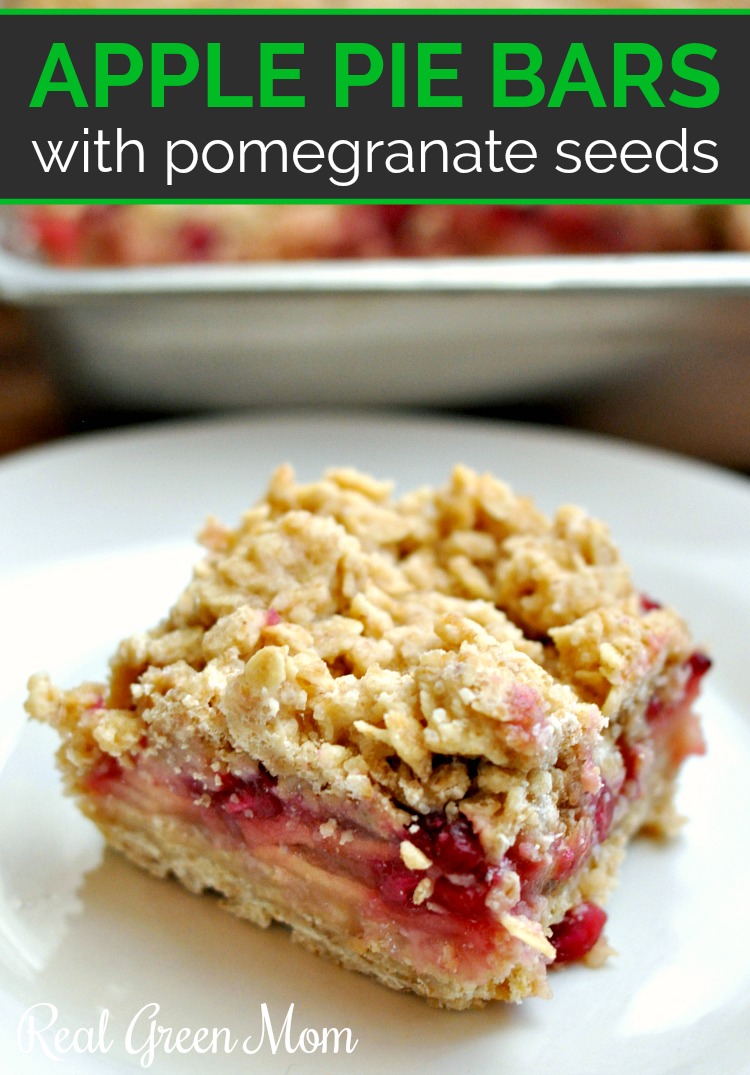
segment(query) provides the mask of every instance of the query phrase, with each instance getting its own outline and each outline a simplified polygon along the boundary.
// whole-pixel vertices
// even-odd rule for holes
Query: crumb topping
[[[302,774],[314,789],[377,802],[402,824],[410,813],[459,810],[470,819],[488,854],[500,858],[521,828],[545,841],[565,829],[562,811],[579,809],[575,794],[596,793],[603,782],[622,783],[622,758],[612,747],[624,723],[643,724],[649,697],[673,688],[691,648],[685,624],[668,608],[644,608],[606,527],[577,508],[562,507],[551,520],[500,481],[458,466],[442,489],[423,488],[395,500],[390,485],[348,469],[333,470],[313,484],[298,484],[289,466],[276,470],[265,498],[233,530],[210,518],[201,535],[208,552],[163,623],[122,643],[112,662],[111,683],[58,692],[43,675],[32,678],[29,712],[65,730],[67,757],[82,764],[97,749],[127,762],[128,751],[159,749],[171,741],[206,742],[212,758],[231,771],[241,771],[249,754],[282,781]],[[550,942],[517,919],[508,931],[540,952]],[[419,870],[420,849],[404,840],[400,856],[407,867]],[[418,899],[430,896],[425,878]]]
[[[433,865],[432,860],[422,851],[409,841],[405,840],[400,843],[400,857],[405,866],[409,869],[414,871],[419,870],[427,870]]]

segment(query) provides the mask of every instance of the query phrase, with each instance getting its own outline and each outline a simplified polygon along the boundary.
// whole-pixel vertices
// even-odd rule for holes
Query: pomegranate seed
[[[435,858],[442,869],[449,873],[460,873],[471,872],[484,864],[484,854],[478,839],[467,820],[461,818],[450,823],[438,834],[434,844]]]
[[[40,215],[32,218],[38,241],[44,252],[53,262],[68,265],[79,264],[83,261],[81,223],[79,219],[73,218]]]
[[[534,213],[524,212],[524,208],[520,208],[508,205],[493,206],[488,208],[487,221],[492,227],[499,230],[508,225],[512,226],[523,220],[527,217],[533,216]]]
[[[419,874],[404,867],[399,864],[390,864],[386,869],[380,880],[380,893],[385,902],[400,907],[411,905],[414,892],[421,878]]]
[[[607,916],[603,909],[593,903],[583,902],[567,912],[562,921],[553,927],[551,941],[556,951],[555,965],[578,961],[591,950],[601,935]]]
[[[180,244],[186,258],[195,261],[209,260],[217,244],[218,236],[216,230],[208,225],[200,223],[183,224],[179,237]]]
[[[484,865],[485,859],[482,847],[468,820],[462,817],[450,822],[441,814],[430,814],[419,820],[420,832],[410,835],[410,839],[442,870],[447,873],[471,873]]]
[[[653,610],[657,610],[663,608],[662,603],[645,594],[641,594],[640,599],[641,607],[643,612],[647,612]]]
[[[608,230],[604,222],[577,206],[556,206],[546,209],[543,214],[543,226],[545,231],[560,243],[571,244],[577,247],[583,244],[599,247],[609,239]]]
[[[646,710],[645,717],[647,722],[653,722],[662,714],[666,706],[665,700],[653,695],[649,700]]]
[[[712,660],[704,653],[697,651],[689,658],[688,663],[691,673],[690,686],[699,681],[709,670],[712,666]]]
[[[385,204],[376,207],[378,216],[386,231],[391,235],[395,235],[400,229],[404,221],[408,216],[413,214],[413,207],[406,205],[393,205]]]
[[[250,811],[255,817],[268,818],[278,816],[282,811],[282,804],[274,791],[277,782],[263,767],[259,767],[258,773],[247,779],[234,778],[220,795],[221,804],[228,813],[232,814]]]
[[[473,919],[482,917],[486,912],[485,900],[489,886],[485,881],[477,881],[467,886],[454,884],[445,877],[441,877],[436,880],[433,894],[430,900],[441,905],[451,912],[464,918]]]
[[[432,907],[436,905],[455,915],[465,919],[479,919],[486,914],[485,898],[490,886],[486,879],[487,865],[482,847],[468,820],[461,817],[449,822],[444,814],[432,813],[417,820],[418,832],[408,832],[408,839],[428,857],[432,864],[429,875],[434,883],[434,890],[429,901]],[[381,892],[385,901],[403,906],[410,903],[417,884],[425,874],[407,870],[398,864],[386,866],[381,881]],[[454,875],[466,884],[456,883],[444,875]],[[420,906],[429,911],[426,903]]]

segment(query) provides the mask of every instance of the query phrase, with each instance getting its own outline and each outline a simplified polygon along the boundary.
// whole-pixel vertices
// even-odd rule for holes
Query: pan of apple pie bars
[[[98,404],[143,408],[318,404],[468,404],[488,399],[500,400],[583,383],[594,376],[647,360],[734,353],[750,332],[750,206],[354,206],[330,205],[76,206],[5,207],[0,222],[0,298],[27,309],[63,382]]]

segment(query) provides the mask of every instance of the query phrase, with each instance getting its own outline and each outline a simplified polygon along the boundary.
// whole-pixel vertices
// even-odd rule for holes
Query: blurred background
[[[432,412],[459,413],[510,421],[531,422],[594,431],[676,451],[750,474],[750,337],[746,347],[701,353],[648,357],[640,361],[589,369],[569,383],[558,379],[526,390],[521,382],[510,392],[482,392],[481,401],[451,405],[447,400]],[[66,381],[31,311],[0,303],[0,453],[4,455],[65,436],[171,416],[202,412],[193,405],[134,407],[86,398],[86,392]]]

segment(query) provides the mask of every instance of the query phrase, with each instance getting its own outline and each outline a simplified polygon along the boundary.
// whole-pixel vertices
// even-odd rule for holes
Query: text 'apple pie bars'
[[[286,922],[298,942],[397,989],[409,989],[451,1009],[548,994],[547,968],[580,959],[596,964],[607,955],[602,907],[629,838],[638,830],[667,831],[673,826],[673,781],[684,759],[705,749],[692,705],[710,660],[695,648],[681,619],[634,589],[605,526],[567,505],[551,520],[496,479],[458,466],[443,490],[422,489],[393,501],[390,486],[348,469],[331,471],[319,482],[301,486],[286,466],[275,472],[266,497],[232,530],[210,519],[201,537],[209,552],[160,626],[122,642],[112,662],[110,682],[61,692],[42,674],[31,678],[28,712],[56,727],[63,740],[59,758],[67,786],[113,847],[158,875],[174,874],[190,891],[217,891],[229,909],[261,926]]]

